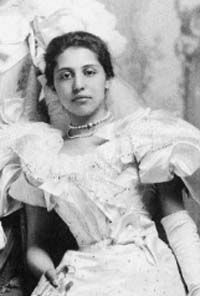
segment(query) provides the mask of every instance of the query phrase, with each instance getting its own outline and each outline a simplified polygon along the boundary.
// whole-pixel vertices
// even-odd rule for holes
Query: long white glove
[[[189,292],[189,296],[200,296],[200,238],[197,232],[197,228],[195,223],[189,215],[187,211],[183,210],[172,214],[163,218],[161,222],[164,228],[170,245],[178,261],[181,271]]]

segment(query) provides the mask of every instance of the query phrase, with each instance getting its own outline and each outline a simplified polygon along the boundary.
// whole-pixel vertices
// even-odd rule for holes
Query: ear
[[[110,84],[111,83],[110,79],[107,79],[105,83],[105,90],[109,90]]]

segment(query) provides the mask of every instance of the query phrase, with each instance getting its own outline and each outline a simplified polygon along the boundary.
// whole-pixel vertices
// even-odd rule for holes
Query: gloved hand
[[[68,275],[68,268],[66,265],[59,268],[59,270],[52,268],[46,271],[44,275],[41,278],[37,286],[34,290],[31,296],[39,296],[37,295],[46,296],[50,296],[48,295],[54,296],[67,295],[67,293],[71,288],[73,285],[73,281],[69,280]]]
[[[52,286],[56,287],[54,288],[58,287],[58,276],[56,270],[57,269],[52,269],[54,268],[47,270],[44,275],[45,275],[46,278]]]
[[[198,234],[196,225],[192,219],[189,215],[187,211],[183,210],[169,215],[163,218],[161,222],[164,228],[170,245],[178,261],[181,271],[189,292],[189,296],[200,296],[200,238]]]

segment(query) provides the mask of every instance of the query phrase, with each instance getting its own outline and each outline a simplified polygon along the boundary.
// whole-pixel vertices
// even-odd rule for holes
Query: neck
[[[104,108],[97,111],[92,114],[84,116],[78,116],[70,114],[70,121],[72,125],[76,126],[83,125],[100,120],[101,119],[106,115],[108,111]]]

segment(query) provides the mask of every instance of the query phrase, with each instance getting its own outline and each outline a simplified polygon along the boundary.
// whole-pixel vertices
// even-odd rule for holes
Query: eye
[[[88,77],[90,77],[94,76],[97,72],[95,69],[91,68],[86,68],[88,69],[84,69],[84,75]]]
[[[71,72],[70,71],[67,71],[60,73],[60,77],[59,75],[60,80],[70,80],[73,76]]]

